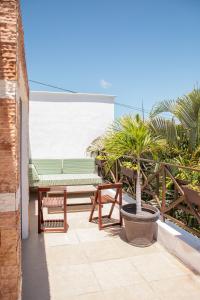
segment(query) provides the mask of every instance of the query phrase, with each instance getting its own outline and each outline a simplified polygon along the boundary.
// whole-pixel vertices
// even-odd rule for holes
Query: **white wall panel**
[[[42,92],[30,92],[30,149],[32,158],[71,158],[86,157],[86,149],[95,138],[103,134],[105,130],[114,121],[114,96],[91,94],[74,94],[64,93]]]

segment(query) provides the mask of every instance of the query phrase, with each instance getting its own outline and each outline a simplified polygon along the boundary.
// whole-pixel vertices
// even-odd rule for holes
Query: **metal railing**
[[[143,201],[147,201],[160,209],[163,220],[168,219],[172,221],[190,232],[200,237],[200,193],[193,190],[191,194],[189,189],[185,187],[191,182],[188,180],[183,180],[178,177],[182,170],[190,175],[195,173],[200,176],[200,169],[171,163],[154,161],[149,159],[142,158],[140,159],[141,173],[141,180],[142,184],[141,188]],[[131,156],[125,156],[114,162],[112,166],[107,166],[106,162],[99,167],[99,174],[103,177],[105,181],[115,182],[119,181],[123,182],[124,190],[134,198],[136,190],[136,175],[133,171],[128,173],[124,172],[122,165],[124,161],[135,162],[137,161]]]

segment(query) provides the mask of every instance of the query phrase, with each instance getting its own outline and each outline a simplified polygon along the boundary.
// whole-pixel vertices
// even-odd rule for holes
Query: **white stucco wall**
[[[48,92],[41,92],[30,92],[30,113],[29,117],[30,123],[30,154],[32,158],[77,158],[86,156],[86,149],[94,139],[103,134],[105,130],[114,121],[114,96],[95,94],[66,93]]]
[[[21,118],[21,132],[19,132],[21,141],[20,140],[21,145],[20,150],[21,150],[20,157],[21,155],[20,164],[20,184],[18,192],[16,193],[16,197],[20,204],[21,215],[22,233],[22,238],[24,239],[28,238],[29,232],[29,188],[28,175],[29,153],[29,101],[26,87],[22,69],[21,65],[19,65],[19,78],[21,79],[18,83],[16,90],[16,100],[21,102],[21,112],[20,110]]]

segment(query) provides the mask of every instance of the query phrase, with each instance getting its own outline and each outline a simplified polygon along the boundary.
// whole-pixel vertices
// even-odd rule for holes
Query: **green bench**
[[[29,186],[33,188],[33,187],[37,187],[59,185],[97,185],[102,183],[102,179],[96,174],[95,167],[94,159],[90,158],[81,158],[79,159],[31,159],[29,165]]]

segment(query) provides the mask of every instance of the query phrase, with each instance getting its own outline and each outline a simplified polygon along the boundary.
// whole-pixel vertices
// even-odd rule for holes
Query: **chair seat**
[[[102,195],[101,200],[101,204],[103,204],[114,203],[115,201],[116,200],[112,197],[108,195]],[[92,196],[90,197],[93,203],[95,200],[95,196]],[[98,199],[97,202],[98,203],[99,203]]]
[[[44,197],[42,200],[42,206],[45,207],[63,207],[64,202],[63,201],[63,197]]]

